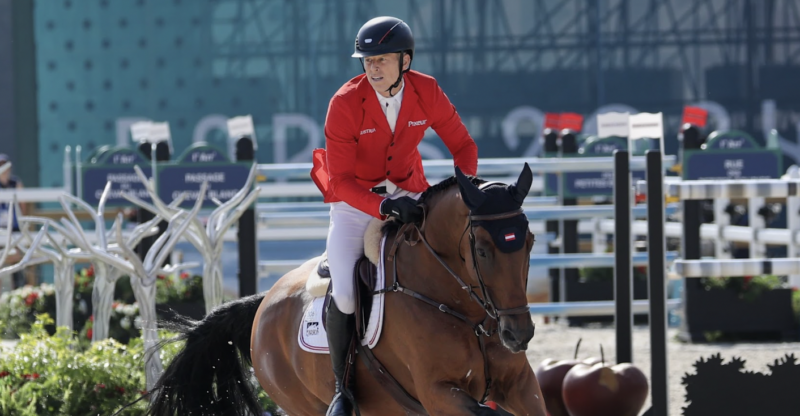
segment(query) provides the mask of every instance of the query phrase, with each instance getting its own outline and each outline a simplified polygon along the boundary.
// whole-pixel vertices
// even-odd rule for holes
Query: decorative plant
[[[55,289],[53,285],[48,284],[44,284],[36,287],[27,286],[8,292],[3,293],[0,297],[0,329],[2,337],[8,339],[18,338],[22,334],[29,332],[32,324],[35,320],[35,314],[55,311]]]
[[[764,292],[785,287],[783,280],[779,277],[774,275],[765,275],[761,276],[730,277],[722,278],[701,278],[701,283],[706,290],[722,289],[734,291],[741,299],[752,302],[759,298]]]
[[[62,327],[52,336],[44,329],[54,321],[46,315],[39,315],[29,334],[24,334],[12,353],[0,354],[0,415],[9,416],[111,415],[145,395],[144,349],[142,338],[132,336],[130,344],[124,345],[112,339],[92,343],[90,348],[84,351],[79,348],[81,341],[72,336],[70,331]],[[182,346],[180,342],[165,345],[160,352],[161,359],[168,364]],[[145,398],[118,414],[127,416],[140,415],[144,410]],[[277,407],[260,389],[259,397],[263,409],[276,415]],[[159,338],[164,339],[171,338],[170,334],[160,331]]]

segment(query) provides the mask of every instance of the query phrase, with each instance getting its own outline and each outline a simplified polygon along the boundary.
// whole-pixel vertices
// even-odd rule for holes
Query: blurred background
[[[15,172],[29,186],[61,186],[64,145],[81,145],[85,154],[102,145],[128,144],[130,123],[143,119],[169,121],[177,154],[197,140],[227,147],[224,119],[241,114],[252,114],[257,127],[258,163],[310,161],[311,149],[324,146],[322,128],[328,101],[341,84],[362,72],[357,59],[350,58],[357,29],[371,17],[390,14],[405,20],[415,33],[417,45],[413,68],[435,76],[458,109],[484,157],[536,155],[541,127],[534,122],[536,113],[571,111],[584,115],[586,135],[594,129],[593,115],[607,111],[664,112],[667,153],[676,153],[681,111],[684,106],[701,103],[710,111],[710,128],[745,130],[761,142],[772,127],[779,132],[788,167],[800,154],[797,144],[800,105],[800,5],[794,0],[413,0],[398,2],[371,0],[0,0],[0,151],[16,159]],[[440,158],[448,153],[431,131],[421,150],[425,158]]]
[[[81,0],[0,0],[0,151],[14,161],[13,171],[28,188],[64,186],[64,147],[81,145],[84,157],[104,146],[131,146],[130,125],[141,120],[166,121],[170,126],[174,159],[193,143],[203,141],[231,152],[225,120],[236,115],[252,114],[256,131],[258,163],[310,162],[312,148],[324,147],[323,126],[329,98],[344,82],[362,72],[359,61],[350,57],[358,28],[373,16],[392,15],[405,20],[414,31],[417,48],[412,68],[436,76],[478,144],[480,158],[541,156],[544,114],[572,112],[583,116],[582,138],[596,133],[596,115],[609,112],[663,112],[666,153],[677,154],[683,107],[698,106],[709,112],[704,132],[736,130],[747,132],[763,146],[772,132],[788,168],[800,158],[800,5],[794,0],[413,0],[398,2],[371,0]],[[259,242],[260,260],[304,259],[324,251],[324,240]],[[237,255],[235,241],[225,246],[226,291],[236,294]],[[450,157],[440,140],[430,128],[419,150],[427,160]],[[258,285],[267,288],[277,275]],[[182,246],[192,261],[192,247]]]

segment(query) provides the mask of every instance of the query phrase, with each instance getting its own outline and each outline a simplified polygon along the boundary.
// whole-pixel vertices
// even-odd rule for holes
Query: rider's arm
[[[325,124],[325,131],[327,155],[327,162],[330,185],[335,195],[344,202],[364,212],[377,218],[383,218],[379,210],[384,198],[367,190],[356,181],[357,149],[356,135],[358,131],[353,115],[342,97],[334,96],[330,104]]]
[[[434,83],[434,92],[432,109],[434,117],[431,126],[434,130],[441,138],[449,150],[453,157],[455,166],[458,166],[466,175],[476,175],[477,171],[477,167],[478,153],[477,146],[469,134],[455,108],[438,84]]]

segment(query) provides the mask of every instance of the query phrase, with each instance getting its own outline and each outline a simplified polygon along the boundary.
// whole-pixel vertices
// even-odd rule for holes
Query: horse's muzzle
[[[535,326],[529,314],[524,315],[504,316],[499,319],[499,334],[502,344],[513,353],[517,353],[527,350],[528,344],[534,335]]]

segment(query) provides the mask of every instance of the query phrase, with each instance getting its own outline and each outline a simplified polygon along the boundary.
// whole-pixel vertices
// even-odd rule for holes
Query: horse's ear
[[[470,179],[466,177],[458,167],[455,167],[455,173],[463,201],[472,212],[483,204],[487,197],[485,193],[472,183]]]
[[[527,162],[526,162],[520,175],[516,183],[509,186],[509,191],[511,192],[512,196],[518,203],[522,204],[530,189],[532,182],[532,172]]]

